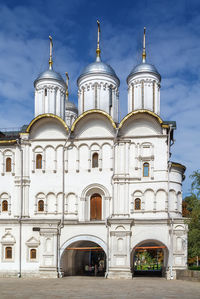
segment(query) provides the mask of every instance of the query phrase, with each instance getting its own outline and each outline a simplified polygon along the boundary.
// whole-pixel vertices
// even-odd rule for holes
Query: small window
[[[47,96],[47,89],[45,87],[45,96]]]
[[[9,158],[6,158],[6,172],[11,172],[11,158],[7,157]]]
[[[36,259],[36,249],[31,249],[30,252],[30,259]]]
[[[135,201],[135,210],[141,210],[141,200],[138,198],[136,198]]]
[[[149,163],[144,163],[143,166],[143,176],[145,177],[149,177]]]
[[[7,200],[3,200],[2,203],[2,211],[4,212],[8,211],[8,201]]]
[[[38,211],[40,212],[44,212],[44,201],[43,200],[39,200],[38,203]]]
[[[92,168],[98,168],[98,153],[94,153],[92,156]]]
[[[36,157],[36,169],[42,169],[42,155],[41,154],[37,154]]]
[[[5,258],[8,259],[12,259],[12,247],[6,247],[5,250]]]

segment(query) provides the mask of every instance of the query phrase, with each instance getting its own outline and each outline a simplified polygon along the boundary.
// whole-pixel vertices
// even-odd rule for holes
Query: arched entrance
[[[73,241],[62,251],[60,264],[61,270],[64,276],[76,276],[74,275],[83,276],[105,276],[106,268],[106,254],[103,248],[97,243],[93,241],[89,240],[81,240]]]
[[[153,276],[160,277],[165,276],[168,258],[168,250],[166,246],[162,243],[156,240],[145,240],[134,247],[131,254],[132,270],[133,276]]]

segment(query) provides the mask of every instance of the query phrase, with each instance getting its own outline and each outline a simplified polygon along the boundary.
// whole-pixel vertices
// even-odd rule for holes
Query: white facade
[[[159,89],[159,81],[150,74],[137,75],[129,80],[129,113],[118,125],[118,89],[119,83],[113,76],[100,74],[79,76],[78,86],[79,96],[79,115],[74,122],[67,125],[67,112],[65,112],[65,85],[53,79],[43,79],[35,83],[35,117],[26,129],[19,133],[18,138],[1,134],[0,142],[0,276],[24,276],[57,277],[67,274],[73,274],[76,259],[69,246],[94,243],[101,247],[106,255],[106,278],[131,278],[135,247],[151,243],[164,247],[164,263],[163,274],[175,279],[175,270],[187,268],[187,228],[182,217],[182,182],[185,168],[180,164],[169,161],[174,128],[174,122],[165,122],[158,116],[160,109],[160,97],[157,91],[154,104],[141,106],[139,98],[134,94],[134,105],[130,95],[130,90],[137,80],[150,80],[144,94],[144,103],[152,103],[152,85],[155,79],[156,89]],[[92,219],[92,199],[95,194],[100,200],[100,216]],[[111,83],[114,104],[110,110],[108,106],[110,94],[108,89]],[[50,86],[50,82],[59,91],[56,96]],[[93,87],[97,82],[97,98]],[[140,208],[136,209],[136,198],[140,203]],[[47,100],[43,97],[47,87]]]

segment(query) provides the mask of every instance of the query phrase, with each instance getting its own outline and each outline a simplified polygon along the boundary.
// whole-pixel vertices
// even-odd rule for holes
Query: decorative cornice
[[[172,162],[171,165],[171,167],[181,168],[183,171],[184,173],[186,169],[186,167],[185,166],[179,163]]]
[[[17,140],[15,139],[11,140],[0,140],[0,144],[12,144],[17,142]]]

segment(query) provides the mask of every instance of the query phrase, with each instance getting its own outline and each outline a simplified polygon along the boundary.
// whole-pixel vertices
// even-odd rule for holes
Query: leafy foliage
[[[193,178],[191,195],[186,197],[183,202],[183,212],[184,216],[188,217],[187,221],[189,230],[188,235],[188,257],[191,258],[198,256],[200,256],[200,170],[194,172],[191,176]]]

